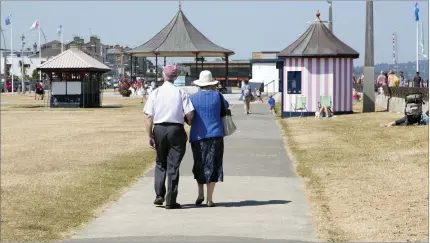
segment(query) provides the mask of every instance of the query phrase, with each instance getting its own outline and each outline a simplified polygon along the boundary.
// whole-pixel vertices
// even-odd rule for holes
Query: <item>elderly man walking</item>
[[[146,126],[148,133],[150,146],[156,150],[155,183],[155,188],[156,198],[154,202],[155,205],[162,205],[166,199],[166,209],[176,209],[182,207],[176,200],[178,192],[179,174],[179,168],[186,150],[187,135],[184,126],[184,121],[190,125],[192,121],[194,112],[194,108],[187,94],[173,84],[178,75],[178,70],[176,66],[168,65],[163,68],[164,84],[151,93],[144,108],[144,112],[147,116],[147,122]],[[167,171],[167,196],[165,182],[166,176]]]

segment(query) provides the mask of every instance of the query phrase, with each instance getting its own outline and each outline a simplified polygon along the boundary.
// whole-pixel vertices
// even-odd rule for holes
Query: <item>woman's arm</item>
[[[224,97],[220,92],[218,92],[220,97],[224,103],[225,110],[226,109],[230,108],[229,107],[229,104]]]

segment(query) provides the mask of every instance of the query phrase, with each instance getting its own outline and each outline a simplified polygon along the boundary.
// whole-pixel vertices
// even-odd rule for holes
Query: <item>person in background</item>
[[[423,87],[426,88],[428,87],[428,81],[430,80],[426,79],[423,81]]]
[[[393,122],[388,123],[383,126],[387,127],[396,126],[407,125],[407,117],[405,116]],[[423,125],[428,125],[429,121],[429,111],[425,112],[427,113],[422,113],[420,123],[418,124]]]
[[[378,87],[385,86],[386,86],[387,80],[387,79],[383,71],[382,70],[380,74],[377,78],[377,81]]]
[[[250,104],[252,100],[253,97],[251,87],[248,80],[245,80],[245,83],[241,90],[243,96],[244,102],[244,106],[245,114],[251,114]]]
[[[406,81],[404,75],[402,71],[401,70],[399,74],[400,78],[400,87],[405,87],[407,86]]]
[[[331,109],[331,108],[324,106],[323,105],[317,113],[316,111],[315,118],[327,118],[334,117],[334,114],[332,110]]]
[[[275,116],[276,114],[275,103],[276,105],[275,98],[274,100],[273,96],[270,96],[268,99],[269,108],[271,113]]]
[[[416,72],[416,76],[414,78],[414,87],[422,87],[422,79],[419,74],[419,72]]]
[[[263,103],[264,103],[261,97],[261,91],[259,89],[255,88],[255,93],[257,98]]]
[[[156,81],[155,80],[151,82],[151,91],[154,91],[156,88]]]
[[[240,85],[241,91],[245,85],[245,80],[241,80]],[[239,100],[243,100],[244,96],[243,98],[243,92],[241,92],[241,96],[240,96]]]
[[[362,73],[359,80],[360,84],[362,84],[364,80],[364,73]]]
[[[10,81],[6,81],[5,92],[11,92],[11,82]]]
[[[39,100],[39,97],[42,101],[44,97],[44,88],[42,80],[38,80],[40,81],[36,84],[35,99]]]
[[[359,94],[358,93],[355,88],[353,88],[352,97],[353,100],[359,100],[360,98]]]
[[[154,203],[156,205],[162,205],[166,199],[166,209],[177,209],[182,207],[176,200],[178,195],[179,173],[179,167],[186,151],[187,134],[184,128],[184,123],[191,125],[193,120],[194,108],[186,92],[180,89],[173,84],[179,73],[177,66],[167,65],[163,70],[164,82],[162,86],[152,92],[151,93],[144,107],[144,112],[147,116],[146,127],[148,134],[150,147],[156,150],[156,163],[154,171],[154,184],[156,196]],[[167,173],[167,195],[165,185],[166,177]]]
[[[388,72],[384,72],[385,80],[385,86],[388,86]]]
[[[400,83],[400,82],[399,78],[395,75],[394,71],[390,70],[389,73],[388,79],[388,83],[389,87],[398,87]]]

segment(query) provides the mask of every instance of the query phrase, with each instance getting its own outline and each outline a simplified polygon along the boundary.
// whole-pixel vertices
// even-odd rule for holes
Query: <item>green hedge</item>
[[[390,87],[384,86],[383,89],[385,94],[388,94],[388,96],[393,97],[405,98],[406,95],[412,93],[421,93],[423,96],[424,100],[429,100],[429,92],[428,88],[407,87]]]

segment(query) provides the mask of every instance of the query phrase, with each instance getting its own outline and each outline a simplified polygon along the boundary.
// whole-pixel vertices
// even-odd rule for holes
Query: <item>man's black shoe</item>
[[[181,208],[181,205],[178,203],[173,203],[175,204],[167,205],[164,207],[167,209],[177,209]]]
[[[164,198],[162,197],[157,197],[154,202],[155,205],[159,205],[159,206],[163,205],[164,201]]]

